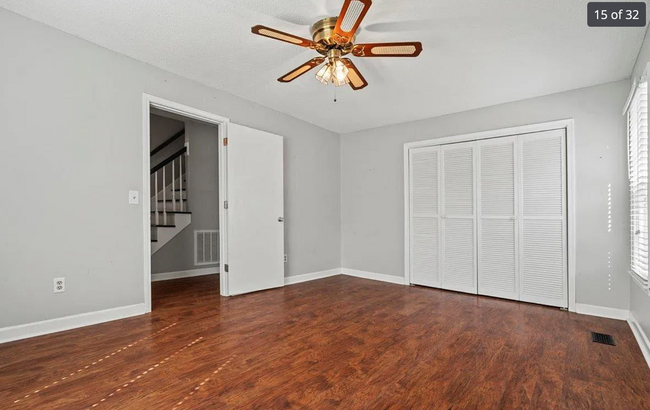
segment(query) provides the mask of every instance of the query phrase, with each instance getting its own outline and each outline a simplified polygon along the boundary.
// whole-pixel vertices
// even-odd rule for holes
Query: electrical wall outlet
[[[65,278],[54,278],[53,282],[54,286],[54,293],[58,293],[65,292]]]
[[[284,262],[286,263],[288,261],[288,257],[287,254],[284,254]]]

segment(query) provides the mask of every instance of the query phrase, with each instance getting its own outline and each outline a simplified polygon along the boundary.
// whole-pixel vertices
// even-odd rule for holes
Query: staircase
[[[151,170],[151,190],[153,194],[151,198],[151,254],[154,254],[191,223],[191,213],[188,208],[187,181],[188,158],[187,147],[183,146],[160,161]],[[185,134],[183,129],[150,152],[153,164],[154,156],[158,156],[165,148],[169,151],[173,143],[182,143],[179,139]]]

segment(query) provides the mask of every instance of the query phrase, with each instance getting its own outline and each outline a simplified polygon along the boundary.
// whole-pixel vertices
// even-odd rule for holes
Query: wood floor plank
[[[418,287],[407,287],[341,276],[230,298],[219,297],[218,275],[153,283],[154,311],[148,315],[0,345],[0,409],[158,409],[181,410],[222,409],[584,409],[650,409],[650,371],[626,322],[567,313],[553,308]],[[591,343],[591,330],[614,335],[617,347]]]

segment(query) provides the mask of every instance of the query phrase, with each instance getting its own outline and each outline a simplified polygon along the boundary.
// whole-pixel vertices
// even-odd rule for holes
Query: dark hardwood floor
[[[238,297],[220,298],[217,275],[154,283],[154,312],[149,315],[0,345],[0,409],[164,409],[175,410],[220,409],[519,409],[650,409],[650,371],[626,322],[572,314],[552,308],[424,288],[401,286],[341,276]],[[591,330],[614,335],[616,347],[591,343]]]

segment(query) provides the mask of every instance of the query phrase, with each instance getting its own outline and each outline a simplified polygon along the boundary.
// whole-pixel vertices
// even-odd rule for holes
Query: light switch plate
[[[139,192],[137,191],[129,191],[129,204],[138,205],[139,203]]]

